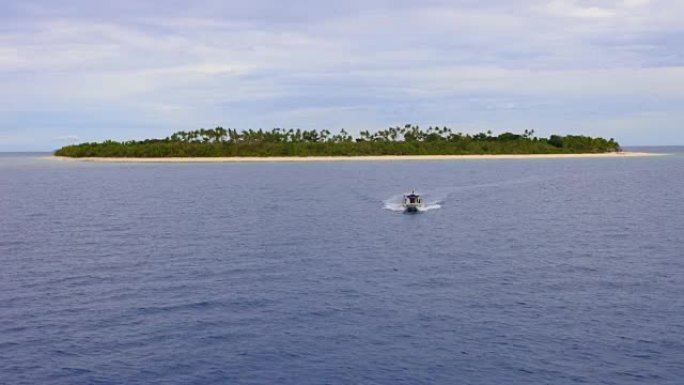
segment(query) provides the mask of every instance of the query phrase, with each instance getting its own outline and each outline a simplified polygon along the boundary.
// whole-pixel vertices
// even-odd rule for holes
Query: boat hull
[[[419,212],[420,207],[417,205],[405,205],[404,208],[406,213],[415,213]]]

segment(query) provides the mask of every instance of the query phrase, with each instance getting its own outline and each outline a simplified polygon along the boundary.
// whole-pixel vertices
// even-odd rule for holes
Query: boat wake
[[[530,177],[492,183],[477,184],[446,187],[433,189],[423,194],[425,201],[425,205],[417,210],[423,212],[440,209],[442,205],[447,199],[451,200],[452,196],[459,193],[470,190],[493,188],[502,188],[508,186],[527,183],[535,183],[548,178]],[[402,212],[406,210],[403,204],[404,194],[397,194],[383,201],[385,209],[398,212]]]
[[[386,199],[388,200],[383,201],[385,209],[392,211],[400,212],[404,212],[405,208],[403,204],[403,194],[399,194]],[[418,212],[425,212],[442,208],[441,207],[441,200],[431,199],[427,196],[423,207],[418,208]]]

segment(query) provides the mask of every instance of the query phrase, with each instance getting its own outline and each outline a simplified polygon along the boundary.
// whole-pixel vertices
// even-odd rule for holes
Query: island
[[[430,158],[442,156],[481,156],[548,155],[619,154],[623,150],[615,140],[578,135],[552,135],[548,138],[541,138],[534,135],[534,130],[526,130],[521,134],[506,132],[495,136],[489,131],[472,135],[454,131],[447,127],[430,127],[424,130],[417,126],[408,124],[402,127],[392,127],[374,132],[361,131],[356,138],[343,129],[335,135],[328,130],[275,129],[269,130],[244,130],[226,129],[222,127],[177,132],[166,138],[119,142],[111,140],[98,143],[84,143],[65,146],[54,152],[55,156],[72,158],[173,159],[208,158],[273,159],[300,158],[383,157]]]

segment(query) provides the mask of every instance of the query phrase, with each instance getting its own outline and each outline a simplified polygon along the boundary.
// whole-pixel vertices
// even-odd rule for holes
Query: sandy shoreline
[[[613,158],[642,157],[664,155],[660,154],[640,152],[624,152],[620,153],[580,154],[535,154],[517,155],[513,154],[497,155],[451,155],[399,156],[338,156],[326,157],[322,156],[302,157],[223,157],[185,158],[181,157],[159,158],[107,158],[101,157],[75,158],[54,156],[48,158],[63,161],[107,162],[114,163],[228,163],[251,162],[315,162],[338,161],[387,161],[420,160],[469,160],[502,159],[546,159],[569,158]]]

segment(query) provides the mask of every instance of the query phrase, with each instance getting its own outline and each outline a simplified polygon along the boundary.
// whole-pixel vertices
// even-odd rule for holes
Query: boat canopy
[[[409,202],[410,203],[421,203],[421,196],[414,193],[411,194],[405,196],[405,200]]]

